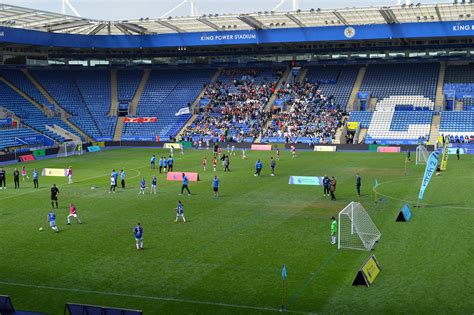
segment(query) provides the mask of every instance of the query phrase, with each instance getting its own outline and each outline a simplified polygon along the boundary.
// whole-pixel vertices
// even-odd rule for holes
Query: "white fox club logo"
[[[347,27],[346,29],[345,27],[344,34],[346,38],[351,38],[355,36],[355,32],[356,33],[354,28],[352,27]]]

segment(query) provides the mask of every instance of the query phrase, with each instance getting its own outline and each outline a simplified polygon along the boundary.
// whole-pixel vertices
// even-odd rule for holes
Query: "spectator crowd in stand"
[[[298,138],[306,138],[315,143],[325,143],[332,140],[338,127],[342,121],[342,113],[334,98],[323,95],[317,83],[308,82],[291,84],[284,84],[276,91],[278,78],[274,72],[270,79],[263,77],[269,71],[254,69],[231,69],[223,71],[220,77],[225,77],[229,80],[217,80],[206,85],[202,99],[206,102],[201,108],[201,112],[197,119],[185,130],[184,137],[192,141],[198,138],[210,138],[222,141],[232,141],[236,142],[253,141],[261,136],[263,141],[273,138],[284,139],[288,142],[294,141]],[[277,99],[283,99],[283,106],[271,112],[265,109],[274,92]]]

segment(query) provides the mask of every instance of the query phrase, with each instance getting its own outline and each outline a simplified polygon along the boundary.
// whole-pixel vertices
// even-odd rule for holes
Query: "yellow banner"
[[[42,172],[42,176],[55,176],[62,177],[67,176],[67,169],[46,168],[44,168]]]
[[[359,126],[359,122],[348,122],[347,125],[348,130],[357,130]]]
[[[168,149],[172,147],[175,149],[180,149],[182,145],[183,144],[177,143],[165,143],[164,146],[165,149]]]
[[[103,142],[93,142],[93,146],[105,147],[105,143]]]
[[[361,269],[367,281],[367,285],[371,285],[380,272],[380,268],[374,256],[371,256],[366,262]]]
[[[447,137],[446,137],[444,146],[443,151],[443,152],[440,169],[441,170],[443,171],[446,170],[447,166],[448,159],[449,155],[448,154],[448,149],[449,141]]]

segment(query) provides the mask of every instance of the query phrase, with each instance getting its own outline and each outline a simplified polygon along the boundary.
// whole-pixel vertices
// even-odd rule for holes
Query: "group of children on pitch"
[[[168,158],[164,157],[160,157],[158,161],[159,171],[159,173],[166,172],[172,172],[173,170],[173,165],[174,163],[173,156],[171,153]],[[150,160],[150,167],[151,169],[155,169],[156,156],[154,155],[153,155]]]
[[[71,202],[69,208],[69,213],[67,217],[67,225],[71,225],[71,218],[74,218],[77,222],[78,224],[82,224],[81,220],[80,219],[77,214],[77,210],[75,205]],[[54,210],[49,210],[48,214],[47,215],[47,223],[48,221],[50,227],[53,231],[57,233],[59,232],[59,228],[56,224],[56,214],[52,211]],[[57,198],[56,200],[56,209],[57,207]],[[56,187],[55,185],[52,187]],[[42,230],[42,229],[43,228],[39,229]]]

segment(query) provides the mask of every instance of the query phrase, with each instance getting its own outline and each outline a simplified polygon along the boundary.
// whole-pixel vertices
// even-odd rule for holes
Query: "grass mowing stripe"
[[[42,289],[80,293],[105,295],[142,299],[154,300],[170,302],[174,302],[207,305],[234,308],[255,310],[260,311],[279,312],[281,310],[269,307],[264,307],[245,305],[231,304],[219,302],[203,301],[179,298],[169,297],[147,296],[143,295],[100,291],[83,289],[69,288],[55,287],[51,286],[17,283],[0,281],[0,284],[8,286],[27,287],[27,288]],[[313,314],[313,313],[298,311],[289,310],[285,312],[300,314]]]

